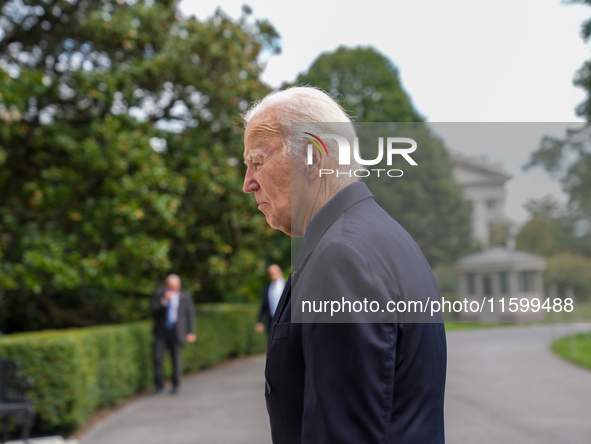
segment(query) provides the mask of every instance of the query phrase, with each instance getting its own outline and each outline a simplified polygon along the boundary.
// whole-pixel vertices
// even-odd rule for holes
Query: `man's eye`
[[[259,170],[258,169],[261,165],[261,163],[255,162],[254,164],[253,162],[253,167],[255,170]]]

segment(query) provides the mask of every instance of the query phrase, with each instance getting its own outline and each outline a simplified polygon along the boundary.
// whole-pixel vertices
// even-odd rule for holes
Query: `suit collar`
[[[291,294],[291,286],[296,283],[315,247],[324,234],[340,215],[354,205],[362,201],[373,197],[373,195],[365,184],[360,182],[351,185],[345,188],[330,201],[317,216],[318,218],[310,229],[311,231],[302,251],[299,256],[286,284],[273,318],[274,323],[278,321]]]
[[[310,227],[310,232],[302,250],[294,267],[295,272],[303,265],[303,261],[310,255],[319,241],[327,230],[336,220],[341,214],[354,205],[362,201],[373,197],[373,195],[364,183],[358,182],[347,187],[339,193],[319,212],[315,221],[314,225]]]
[[[322,213],[338,195],[344,192],[348,187],[354,186],[358,183],[354,183],[349,185],[341,190],[330,199],[320,210],[314,217],[310,223],[306,230],[306,232],[303,238],[304,243],[307,241],[310,235],[313,230],[313,228],[317,221],[320,217]]]

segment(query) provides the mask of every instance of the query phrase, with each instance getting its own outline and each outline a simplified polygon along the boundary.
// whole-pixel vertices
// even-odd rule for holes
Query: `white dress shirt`
[[[271,283],[269,287],[268,293],[269,303],[269,309],[271,318],[274,314],[282,294],[283,290],[285,286],[285,278],[281,277]]]
[[[173,328],[177,321],[178,317],[179,295],[179,291],[173,291],[171,299],[168,301],[167,314],[166,327],[169,329]]]

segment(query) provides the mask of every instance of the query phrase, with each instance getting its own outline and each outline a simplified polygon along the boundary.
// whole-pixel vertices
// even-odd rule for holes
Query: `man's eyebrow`
[[[262,155],[255,153],[251,153],[246,156],[246,162],[251,162],[254,160],[262,160],[264,157]]]

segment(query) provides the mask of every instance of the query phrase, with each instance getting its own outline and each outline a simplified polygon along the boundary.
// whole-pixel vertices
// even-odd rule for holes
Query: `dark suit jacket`
[[[263,289],[262,299],[262,303],[258,318],[258,322],[262,322],[264,317],[266,318],[267,330],[269,333],[272,321],[272,317],[270,314],[270,310],[269,293],[270,283]]]
[[[181,344],[185,341],[185,336],[190,333],[195,333],[195,316],[194,307],[191,296],[185,291],[181,289],[179,292],[179,303],[177,321],[174,328],[175,336],[178,343]],[[165,286],[160,286],[154,291],[152,299],[152,312],[154,319],[154,326],[153,330],[155,338],[160,339],[165,337],[166,331],[167,306],[162,304],[162,300],[168,288]]]
[[[406,299],[439,298],[438,289],[430,267],[419,248],[406,231],[376,204],[371,193],[363,183],[350,186],[333,199],[319,216],[289,279],[274,316],[268,346],[266,370],[266,401],[271,424],[273,443],[278,444],[328,444],[403,443],[427,444],[444,442],[443,404],[446,369],[446,344],[443,323],[292,323],[291,304],[308,295],[335,286],[343,293],[356,286],[355,280],[363,280],[367,286],[367,296],[388,291]],[[354,271],[343,273],[341,265],[345,266],[353,264]]]

